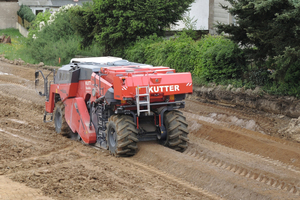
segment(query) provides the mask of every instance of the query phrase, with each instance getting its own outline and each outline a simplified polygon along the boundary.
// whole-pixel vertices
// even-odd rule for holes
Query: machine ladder
[[[149,85],[147,86],[137,86],[136,89],[136,97],[137,113],[139,117],[141,112],[147,112],[149,116],[150,114],[150,96]],[[146,93],[142,93],[141,95],[140,90],[140,89],[144,89],[144,88],[146,89]],[[141,109],[141,106],[146,106],[146,109]],[[140,97],[145,97],[142,99],[147,99],[145,100],[140,100]]]

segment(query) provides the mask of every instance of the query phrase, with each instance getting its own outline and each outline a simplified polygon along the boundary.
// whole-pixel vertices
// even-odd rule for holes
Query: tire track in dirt
[[[186,181],[193,185],[196,187],[204,188],[206,191],[211,192],[222,198],[229,199],[238,199],[242,197],[245,199],[268,199],[271,197],[275,199],[283,198],[288,196],[291,199],[295,199],[299,198],[293,194],[295,193],[285,193],[282,189],[281,191],[268,185],[263,186],[261,181],[259,185],[258,185],[256,180],[252,178],[252,173],[250,178],[238,174],[232,172],[233,168],[226,169],[229,165],[224,169],[219,167],[215,164],[211,164],[216,160],[206,157],[204,161],[188,154],[182,154],[168,149],[156,144],[150,143],[151,144],[145,143],[140,146],[140,150],[137,155],[132,158],[130,162],[142,163],[145,167],[149,166],[153,169],[157,169],[158,172],[163,173],[165,177],[172,176],[176,176],[177,179]],[[271,194],[265,191],[272,191]],[[226,161],[226,156],[222,158]],[[247,185],[243,184],[247,181]],[[262,190],[263,187],[266,190]]]
[[[190,193],[194,193],[194,194],[199,196],[199,194],[202,195],[206,196],[209,199],[214,199],[219,200],[224,199],[220,197],[203,189],[203,188],[196,187],[188,182],[178,178],[174,176],[159,170],[156,168],[146,164],[140,163],[136,161],[132,161],[134,160],[130,158],[127,158],[126,161],[132,164],[140,167],[144,169],[145,170],[158,175],[167,179],[182,186],[187,189]]]
[[[193,123],[201,124],[201,128],[198,130],[190,130],[190,137],[195,139],[202,138],[231,148],[256,154],[266,157],[269,157],[275,160],[279,160],[282,162],[298,167],[300,167],[300,161],[299,156],[300,148],[297,143],[291,142],[259,133],[232,125],[228,127],[226,124],[222,126],[222,122],[217,124],[218,123],[211,123],[201,120],[202,118],[194,114],[186,114],[187,118],[189,119],[190,127],[194,127]],[[281,152],[285,152],[284,154]],[[234,129],[231,128],[234,127]]]
[[[280,179],[281,178],[275,177],[274,178],[275,173],[273,176],[260,170],[254,169],[252,169],[248,167],[244,167],[240,165],[231,163],[226,161],[226,159],[221,159],[210,156],[209,155],[205,153],[201,153],[197,152],[194,148],[189,148],[188,150],[183,153],[187,155],[187,156],[191,156],[194,157],[200,161],[208,164],[213,165],[231,172],[238,175],[260,182],[281,190],[287,191],[299,197],[294,197],[296,198],[300,198],[300,186],[299,183],[292,182]],[[293,171],[297,173],[299,177],[300,171]]]

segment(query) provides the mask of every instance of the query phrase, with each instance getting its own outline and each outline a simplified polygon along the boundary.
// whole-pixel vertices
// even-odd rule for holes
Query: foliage
[[[34,63],[34,62],[33,58],[29,55],[28,54],[25,47],[26,38],[21,35],[18,30],[13,28],[9,28],[9,29],[0,30],[0,35],[5,34],[3,35],[10,36],[11,38],[11,44],[8,44],[0,43],[0,54],[4,55],[6,59],[13,60],[21,58],[24,61],[30,63]]]
[[[200,57],[200,61],[195,71],[195,74],[203,78],[207,81],[213,81],[217,82],[222,80],[231,79],[238,79],[242,77],[244,68],[245,68],[246,64],[244,55],[241,49],[234,43],[228,39],[221,36],[215,37],[210,36],[206,36],[200,40],[198,44],[201,50],[202,55]]]
[[[96,57],[103,56],[105,51],[105,49],[103,45],[102,47],[99,43],[93,42],[90,46],[83,48],[82,47],[80,48],[78,53],[80,56],[89,57]],[[80,45],[81,44],[78,44],[78,48]],[[82,42],[82,39],[81,40]]]
[[[146,63],[154,65],[159,66],[159,65],[168,66],[177,70],[178,71],[191,71],[193,70],[192,66],[195,64],[196,60],[190,59],[192,54],[196,53],[195,49],[192,48],[195,47],[193,39],[184,34],[172,38],[169,40],[164,39],[155,34],[153,35],[136,41],[134,45],[130,47],[125,50],[125,55],[126,59],[132,60],[137,62]]]
[[[99,25],[96,20],[93,9],[93,3],[86,2],[88,3],[83,3],[83,6],[76,6],[70,10],[73,16],[71,20],[70,21],[73,26],[75,29],[76,33],[82,37],[83,39],[81,43],[82,47],[85,48],[92,44],[94,41],[95,34],[99,32]]]
[[[36,33],[41,31],[45,26],[49,25],[53,22],[54,22],[58,15],[59,16],[60,16],[67,12],[69,12],[70,9],[74,7],[81,7],[79,6],[74,6],[73,4],[69,4],[59,8],[58,10],[54,11],[45,11],[44,13],[40,12],[37,16],[35,20],[33,21],[32,26],[29,31],[29,32],[28,36],[31,37],[36,38]],[[71,22],[69,21],[73,18],[71,17],[69,17],[68,21]]]
[[[233,7],[223,6],[228,12],[236,18],[236,24],[229,24],[227,25],[218,23],[217,27],[219,33],[225,32],[230,34],[230,38],[234,41],[249,48],[254,59],[264,59],[268,56],[272,57],[281,54],[285,47],[292,46],[296,46],[300,39],[299,32],[299,26],[300,19],[297,17],[300,12],[300,4],[298,1],[288,0],[281,1],[275,0],[270,0],[266,1],[262,0],[255,1],[251,0],[227,0]],[[254,45],[256,49],[250,48]]]
[[[93,0],[93,6],[86,4],[83,8],[76,11],[77,15],[83,17],[81,21],[78,22],[79,26],[78,32],[83,38],[87,36],[87,41],[84,40],[83,46],[84,45],[90,44],[93,39],[95,39],[101,44],[105,46],[106,54],[110,54],[113,52],[120,54],[120,49],[123,49],[125,45],[135,41],[139,37],[143,38],[143,37],[151,35],[155,33],[162,36],[164,32],[164,28],[168,27],[170,24],[174,24],[182,18],[182,14],[186,11],[194,0],[171,0],[167,1],[157,0]],[[86,25],[87,29],[82,29],[83,25]],[[117,48],[118,52],[115,51]]]
[[[145,54],[147,50],[148,49],[149,49],[152,44],[159,43],[163,42],[163,39],[155,34],[148,37],[142,38],[138,38],[136,42],[132,45],[128,47],[127,48],[125,51],[125,58],[132,61],[142,63],[148,63],[147,58]],[[153,64],[155,64],[154,62]]]
[[[52,65],[58,64],[59,57],[63,63],[67,63],[70,56],[73,57],[78,53],[76,51],[78,47],[77,46],[80,40],[79,37],[74,36],[74,31],[72,27],[69,22],[70,15],[67,13],[61,13],[56,17],[55,21],[50,24],[45,25],[41,30],[37,32],[34,38],[29,38],[28,45],[28,51],[36,60],[45,62]]]
[[[22,36],[18,30],[14,28],[10,28],[6,29],[0,30],[0,35],[4,35],[11,36],[12,40],[13,39],[17,38],[22,37]]]
[[[264,67],[265,68],[254,66],[249,66],[248,70],[246,71],[244,75],[245,79],[246,79],[250,82],[254,84],[259,86],[263,86],[267,84],[271,84],[273,81],[270,76],[271,76],[271,71]]]
[[[184,33],[169,40],[165,40],[155,35],[139,40],[132,46],[125,51],[125,55],[126,59],[138,62],[146,63],[158,66],[159,65],[167,66],[175,69],[178,71],[190,71],[194,75],[200,78],[202,81],[197,80],[203,82],[213,81],[218,82],[228,79],[238,79],[242,77],[244,67],[246,64],[242,51],[238,47],[238,46],[229,40],[221,36],[204,36],[200,41],[195,41],[190,37]]]
[[[219,33],[224,32],[230,34],[230,39],[237,43],[237,44],[245,46],[245,52],[249,59],[253,59],[259,67],[264,68],[269,67],[276,72],[272,74],[272,77],[280,89],[280,84],[285,85],[284,88],[289,88],[297,87],[299,78],[294,75],[300,73],[298,66],[298,58],[300,54],[300,49],[299,45],[300,39],[300,18],[298,17],[300,14],[300,2],[293,0],[285,0],[281,1],[275,0],[260,0],[256,1],[250,0],[227,0],[233,7],[223,6],[229,13],[235,16],[237,24],[236,25],[232,24],[228,25],[220,24],[216,25]],[[267,67],[265,62],[266,62],[272,63]]]
[[[190,13],[185,13],[187,14],[183,17],[182,22],[183,22],[185,27],[182,30],[182,32],[186,33],[189,36],[195,40],[199,38],[196,31],[194,31],[198,28],[196,26],[198,19],[195,19],[195,17],[190,17]]]
[[[23,21],[24,19],[27,20],[28,22],[32,22],[35,18],[36,17],[35,15],[29,7],[25,5],[21,5],[19,11],[18,9],[17,13],[22,19]]]
[[[38,31],[42,31],[41,30],[44,26],[48,24],[49,23],[47,23],[50,18],[51,14],[50,11],[44,11],[46,12],[42,12],[38,13],[38,14],[35,19],[32,23],[32,25],[29,30],[28,37],[33,37],[33,35],[36,35]]]
[[[70,23],[73,18],[73,15],[70,9],[73,6],[66,6],[61,8],[56,12],[52,13],[49,18],[44,16],[45,21],[35,22],[35,24],[41,24],[41,22],[45,22],[43,26],[34,29],[37,30],[33,36],[28,39],[27,45],[28,49],[28,53],[38,61],[36,62],[43,62],[49,65],[59,65],[58,61],[61,60],[61,64],[69,63],[70,59],[82,53],[86,55],[93,56],[98,56],[102,55],[103,48],[99,47],[99,45],[93,45],[90,47],[83,50],[79,48],[82,40],[80,36],[76,35],[73,25]],[[41,17],[37,19],[43,19],[41,15]],[[92,51],[89,53],[86,51]]]

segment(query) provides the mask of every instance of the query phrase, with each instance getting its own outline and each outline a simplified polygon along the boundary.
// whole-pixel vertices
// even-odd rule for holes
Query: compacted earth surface
[[[34,88],[34,73],[37,68],[10,64],[0,61],[0,199],[26,200],[33,199],[161,199],[289,199],[300,199],[300,144],[287,137],[284,132],[289,129],[290,122],[295,120],[282,115],[276,115],[246,108],[214,104],[207,104],[197,101],[197,97],[190,96],[186,102],[186,108],[182,110],[189,125],[189,147],[183,154],[164,147],[154,142],[144,142],[138,143],[139,152],[134,156],[127,158],[116,158],[110,155],[108,151],[83,144],[64,135],[56,134],[53,123],[43,123],[44,105],[45,98],[37,95]]]

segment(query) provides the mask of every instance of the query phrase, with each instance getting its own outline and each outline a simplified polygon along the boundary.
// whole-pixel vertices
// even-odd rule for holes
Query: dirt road
[[[93,148],[59,134],[55,133],[53,123],[43,123],[44,99],[35,93],[33,82],[35,69],[23,66],[11,65],[0,61],[0,199],[104,199],[300,199],[300,144],[289,140],[279,131],[287,126],[291,119],[284,116],[270,114],[242,108],[234,108],[218,105],[200,103],[192,98],[187,101],[186,107],[183,111],[189,124],[190,140],[188,149],[183,153],[179,153],[152,142],[138,143],[139,151],[133,158],[116,158],[109,155],[108,151]]]

